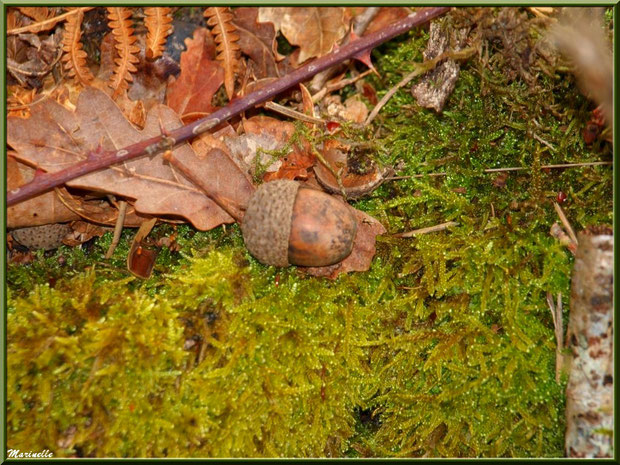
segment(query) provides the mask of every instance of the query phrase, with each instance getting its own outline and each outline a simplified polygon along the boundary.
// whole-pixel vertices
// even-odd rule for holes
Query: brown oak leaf
[[[30,199],[7,208],[7,228],[11,229],[16,228],[21,228],[75,220],[79,219],[79,216],[66,207],[54,191],[50,191]],[[16,160],[14,152],[10,151],[7,156],[6,169],[7,190],[11,190],[31,181],[35,174],[34,169]]]
[[[347,29],[344,7],[259,7],[258,22],[272,22],[277,30],[280,30],[289,42],[300,47],[299,64],[310,58],[322,56],[332,51],[333,47],[345,36]]]
[[[277,62],[285,58],[277,52],[276,32],[273,23],[257,23],[258,12],[258,8],[254,7],[240,7],[233,10],[234,18],[232,23],[236,26],[239,37],[238,44],[242,52],[251,59],[255,76],[258,79],[269,77],[280,77]]]
[[[27,119],[8,117],[7,122],[7,142],[16,152],[16,158],[49,172],[56,172],[83,160],[87,155],[96,156],[97,146],[106,150],[116,150],[160,134],[161,127],[169,131],[182,126],[179,117],[168,107],[161,105],[155,107],[147,114],[144,131],[137,130],[123,116],[117,105],[104,92],[88,86],[80,95],[74,113],[49,98],[32,106],[32,117]],[[119,196],[136,199],[134,205],[137,212],[154,216],[167,215],[185,218],[200,230],[207,230],[224,223],[232,223],[233,219],[204,194],[200,189],[165,162],[162,155],[158,154],[152,157],[144,156],[81,177],[69,182],[69,186],[115,194]],[[224,180],[232,175],[220,167],[212,167],[207,163],[203,172],[207,179]],[[196,157],[195,153],[189,145],[183,144],[172,152],[181,156]],[[231,160],[226,170],[239,170]]]
[[[168,86],[167,105],[181,115],[193,112],[210,113],[215,109],[211,103],[213,96],[224,82],[224,71],[220,64],[213,59],[215,55],[215,45],[209,32],[204,28],[197,28],[192,39],[186,39],[187,50],[181,54],[180,64],[181,72],[178,78],[172,78]]]

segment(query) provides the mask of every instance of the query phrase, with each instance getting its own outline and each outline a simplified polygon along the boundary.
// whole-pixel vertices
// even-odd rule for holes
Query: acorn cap
[[[245,244],[252,255],[263,263],[283,267],[290,265],[288,258],[289,237],[291,229],[292,213],[300,183],[288,180],[277,180],[262,184],[251,197],[241,225]]]
[[[57,248],[62,244],[62,240],[72,231],[71,227],[67,224],[57,223],[31,227],[21,228],[11,231],[11,234],[15,240],[24,246],[30,249],[38,249],[51,250]]]

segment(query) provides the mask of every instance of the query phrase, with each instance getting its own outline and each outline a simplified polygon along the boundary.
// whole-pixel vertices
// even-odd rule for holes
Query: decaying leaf
[[[128,83],[132,81],[131,73],[136,71],[135,63],[139,61],[137,54],[140,50],[136,44],[137,38],[134,34],[131,19],[132,14],[130,8],[118,7],[108,7],[109,26],[115,39],[116,49],[118,53],[115,63],[114,73],[109,85],[114,91],[114,97],[127,87]]]
[[[381,7],[378,13],[370,22],[364,32],[364,35],[370,34],[379,30],[394,22],[407,16],[411,13],[411,9],[407,7]]]
[[[227,95],[230,101],[234,94],[235,73],[239,67],[239,46],[237,42],[240,36],[236,33],[236,28],[232,22],[233,15],[228,7],[210,7],[205,10],[204,15],[207,19],[207,25],[210,26],[217,45],[217,60],[223,62],[224,72],[224,82]]]
[[[181,71],[180,76],[168,85],[167,100],[167,105],[181,115],[193,112],[211,113],[215,108],[210,104],[214,94],[224,82],[224,71],[220,64],[212,59],[215,54],[215,46],[208,31],[203,28],[198,28],[194,33],[193,39],[186,39],[187,50],[181,56]]]
[[[113,226],[116,224],[119,214],[119,209],[104,199],[88,199],[73,195],[65,188],[58,188],[54,191],[62,203],[70,210],[81,218],[89,222],[100,225]],[[145,220],[146,216],[137,213],[133,205],[129,205],[126,210],[124,217],[123,226],[128,227],[137,227]]]
[[[317,180],[324,189],[331,193],[339,194],[343,191],[349,199],[356,199],[368,194],[378,187],[383,181],[387,170],[383,170],[368,158],[354,152],[351,148],[330,139],[326,141],[323,150],[323,156],[326,162],[330,164],[331,170],[320,163],[315,165],[314,170]],[[339,173],[341,185],[332,173]]]
[[[80,10],[68,18],[65,24],[65,29],[63,41],[63,45],[64,55],[62,59],[65,64],[65,68],[69,76],[73,77],[83,86],[88,85],[94,78],[86,63],[87,54],[83,49],[81,41],[82,32],[81,31],[81,26],[84,16],[84,12]]]
[[[54,223],[64,222],[79,219],[79,216],[66,207],[54,191],[50,191],[15,205],[7,208],[7,228],[11,229],[28,227]],[[10,151],[7,157],[6,166],[7,170],[6,175],[7,191],[16,188],[32,180],[35,174],[35,170],[23,164],[16,160],[14,152]]]
[[[331,266],[302,268],[310,275],[326,277],[330,279],[335,279],[339,274],[355,271],[367,271],[370,267],[373,258],[376,252],[376,236],[383,234],[387,231],[382,224],[369,215],[359,210],[350,207],[354,213],[358,222],[357,227],[357,232],[351,254],[341,262]]]
[[[347,26],[345,20],[345,9],[341,7],[259,7],[258,22],[272,22],[277,30],[280,30],[289,42],[300,47],[299,64],[310,58],[322,56],[332,51],[334,47],[346,34]]]
[[[16,158],[50,172],[56,172],[84,159],[87,153],[95,150],[99,146],[106,150],[115,150],[160,134],[161,128],[172,130],[182,125],[180,119],[172,110],[162,105],[153,108],[147,116],[144,131],[137,130],[125,119],[119,109],[105,93],[88,86],[79,96],[75,112],[70,111],[53,101],[48,100],[35,104],[30,119],[7,118],[7,141],[16,151]],[[207,230],[224,223],[229,223],[234,220],[209,199],[196,187],[167,164],[161,155],[142,157],[72,180],[68,185],[90,190],[105,192],[136,199],[134,206],[138,212],[157,216],[166,215],[185,218],[199,230]],[[175,148],[174,153],[195,155],[189,144]],[[229,174],[225,172],[210,172],[208,165],[205,172],[214,179],[225,179]]]
[[[167,36],[172,32],[172,24],[171,8],[167,7],[148,7],[144,9],[145,19],[145,25],[148,31],[146,40],[145,53],[147,59],[154,59],[162,55]]]
[[[100,237],[107,232],[111,228],[107,228],[84,221],[75,221],[70,224],[71,230],[62,240],[62,243],[71,247],[76,247],[90,240],[95,237]]]
[[[257,23],[258,9],[254,7],[240,7],[233,10],[234,17],[233,22],[239,36],[238,44],[241,51],[251,59],[255,76],[258,79],[269,77],[277,77],[281,75],[278,70],[277,61],[281,61],[284,57],[277,52],[276,32],[273,24],[269,23]]]
[[[160,249],[156,248],[147,247],[144,241],[157,221],[156,217],[143,222],[136,233],[133,240],[127,259],[127,269],[135,276],[145,279],[149,278],[152,272],[153,267]]]

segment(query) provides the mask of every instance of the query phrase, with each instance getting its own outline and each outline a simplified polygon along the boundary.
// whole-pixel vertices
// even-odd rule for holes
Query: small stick
[[[405,238],[428,233],[440,231],[447,229],[458,224],[458,223],[453,221],[449,221],[444,223],[429,227],[423,228],[418,229],[407,232],[394,234],[393,237],[400,237]]]
[[[111,258],[119,242],[123,227],[126,214],[127,208],[128,203],[122,199],[119,203],[119,211],[114,231],[113,239],[108,249],[104,258],[107,259]]]
[[[79,13],[88,11],[95,7],[80,7],[63,14],[54,17],[43,21],[30,24],[26,26],[20,28],[16,28],[6,31],[6,35],[12,35],[19,34],[23,32],[28,32],[35,31],[40,28],[48,25],[51,27],[56,23],[64,20],[71,16]]]
[[[397,84],[388,91],[377,104],[364,123],[365,126],[369,125],[377,115],[381,109],[398,90],[406,85],[417,76],[432,70],[440,62],[448,58],[457,59],[463,59],[472,55],[476,51],[472,47],[455,52],[453,51],[448,51],[430,60],[420,63],[415,63],[416,69],[407,75]]]
[[[585,163],[563,164],[547,165],[541,166],[541,169],[553,169],[568,168],[592,166],[608,165],[612,165],[614,162],[583,162]],[[448,172],[441,172],[437,173],[433,173],[404,176],[397,176],[385,178],[385,180],[398,180],[416,178],[420,178],[428,176],[446,176]],[[527,167],[507,167],[505,168],[496,168],[483,170],[484,173],[519,171],[531,169]]]
[[[548,142],[541,138],[541,137],[534,133],[533,136],[534,138],[540,142],[548,147],[551,151],[556,152],[556,150],[554,146]]]
[[[558,293],[557,300],[557,304],[554,305],[552,293],[547,292],[547,302],[551,312],[553,321],[556,340],[556,382],[560,382],[560,375],[562,370],[563,360],[562,354],[563,344],[563,333],[562,310],[562,306],[561,293]]]
[[[357,76],[342,80],[338,82],[324,87],[318,92],[312,96],[313,103],[320,101],[326,94],[340,89],[354,83],[370,74],[374,71],[370,68]]]
[[[561,244],[568,248],[571,253],[575,255],[577,251],[577,244],[573,241],[571,239],[564,231],[561,226],[557,223],[553,223],[550,229],[550,235],[560,241]]]
[[[269,109],[277,112],[284,115],[298,120],[315,124],[325,125],[326,121],[320,118],[313,117],[305,114],[284,106],[271,101],[265,103],[265,107]]]
[[[577,237],[571,225],[562,209],[557,202],[552,203],[564,227],[567,231],[570,238],[575,244],[577,247],[578,243]]]

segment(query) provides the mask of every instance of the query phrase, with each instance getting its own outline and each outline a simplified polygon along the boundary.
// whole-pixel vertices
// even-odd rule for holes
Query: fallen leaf
[[[276,30],[280,30],[289,42],[300,47],[299,64],[310,58],[323,56],[331,52],[334,47],[346,34],[347,26],[345,19],[345,9],[341,7],[305,7],[260,7],[258,17],[259,23],[272,22]]]
[[[100,237],[111,229],[107,228],[83,221],[75,221],[70,224],[72,230],[62,241],[63,244],[72,247],[78,246],[86,242],[95,237]]]
[[[343,189],[349,199],[356,199],[368,194],[378,187],[383,181],[389,170],[382,170],[368,157],[359,152],[356,157],[352,155],[350,147],[343,145],[332,139],[325,141],[323,152],[323,157],[330,165],[333,171],[340,174],[341,185],[329,169],[320,163],[315,165],[314,170],[317,180],[324,189],[331,193],[340,194]]]
[[[199,28],[194,32],[193,39],[185,39],[187,50],[181,54],[181,71],[178,78],[171,78],[167,94],[167,105],[181,115],[193,112],[200,112],[211,113],[214,109],[211,103],[213,96],[224,82],[224,70],[218,62],[212,59],[215,54],[215,45],[208,31],[204,28]]]
[[[238,44],[241,50],[245,55],[249,56],[253,64],[253,70],[257,79],[280,76],[277,65],[277,61],[281,61],[284,57],[277,52],[276,32],[273,23],[257,23],[258,12],[258,8],[254,7],[240,7],[233,10],[234,17],[233,24],[236,26],[239,37]]]
[[[198,157],[194,152],[175,152],[168,158],[169,162],[182,172],[189,179],[228,213],[232,217],[238,221],[242,218],[247,206],[249,199],[256,189],[246,175],[241,171],[224,151],[217,149],[212,149],[204,156]]]
[[[134,276],[145,279],[149,278],[159,252],[160,248],[155,248],[147,247],[144,240],[157,221],[156,217],[143,222],[133,238],[131,247],[127,257],[127,268]]]
[[[105,150],[116,150],[160,134],[161,128],[172,130],[181,126],[180,118],[168,107],[161,105],[153,108],[147,116],[144,130],[138,131],[125,119],[119,109],[105,93],[89,86],[79,96],[75,112],[71,112],[57,103],[48,99],[34,105],[30,119],[7,118],[7,142],[16,152],[16,158],[49,172],[56,172],[83,160],[90,153],[100,146]],[[154,216],[167,215],[186,218],[199,230],[211,229],[223,223],[230,223],[234,220],[187,179],[165,162],[162,154],[151,157],[144,156],[74,179],[67,185],[90,190],[111,193],[136,200],[134,206],[138,212]],[[186,144],[175,148],[174,153],[196,156],[191,147]],[[206,167],[207,176],[226,178],[227,173]]]
[[[309,274],[313,276],[326,277],[330,279],[334,279],[343,273],[354,271],[367,271],[370,267],[374,256],[376,252],[376,236],[383,234],[387,231],[381,223],[366,213],[351,207],[357,219],[357,232],[351,254],[341,262],[330,266],[301,268]]]
[[[54,191],[50,191],[7,208],[7,228],[11,229],[37,226],[54,223],[65,222],[79,219],[79,216],[65,206]],[[9,191],[31,181],[35,174],[35,170],[16,160],[15,153],[10,151],[7,155],[6,168],[6,174],[7,188]]]
[[[57,196],[66,207],[81,218],[91,223],[95,223],[100,225],[113,226],[116,224],[119,213],[119,209],[106,200],[100,199],[93,199],[87,200],[84,198],[73,195],[64,188],[59,188],[55,190]],[[124,218],[123,226],[128,227],[138,227],[148,216],[138,214],[132,204],[128,206]]]
[[[407,16],[411,13],[411,9],[407,7],[381,7],[379,11],[368,25],[363,35],[367,35],[382,29],[398,20]]]

